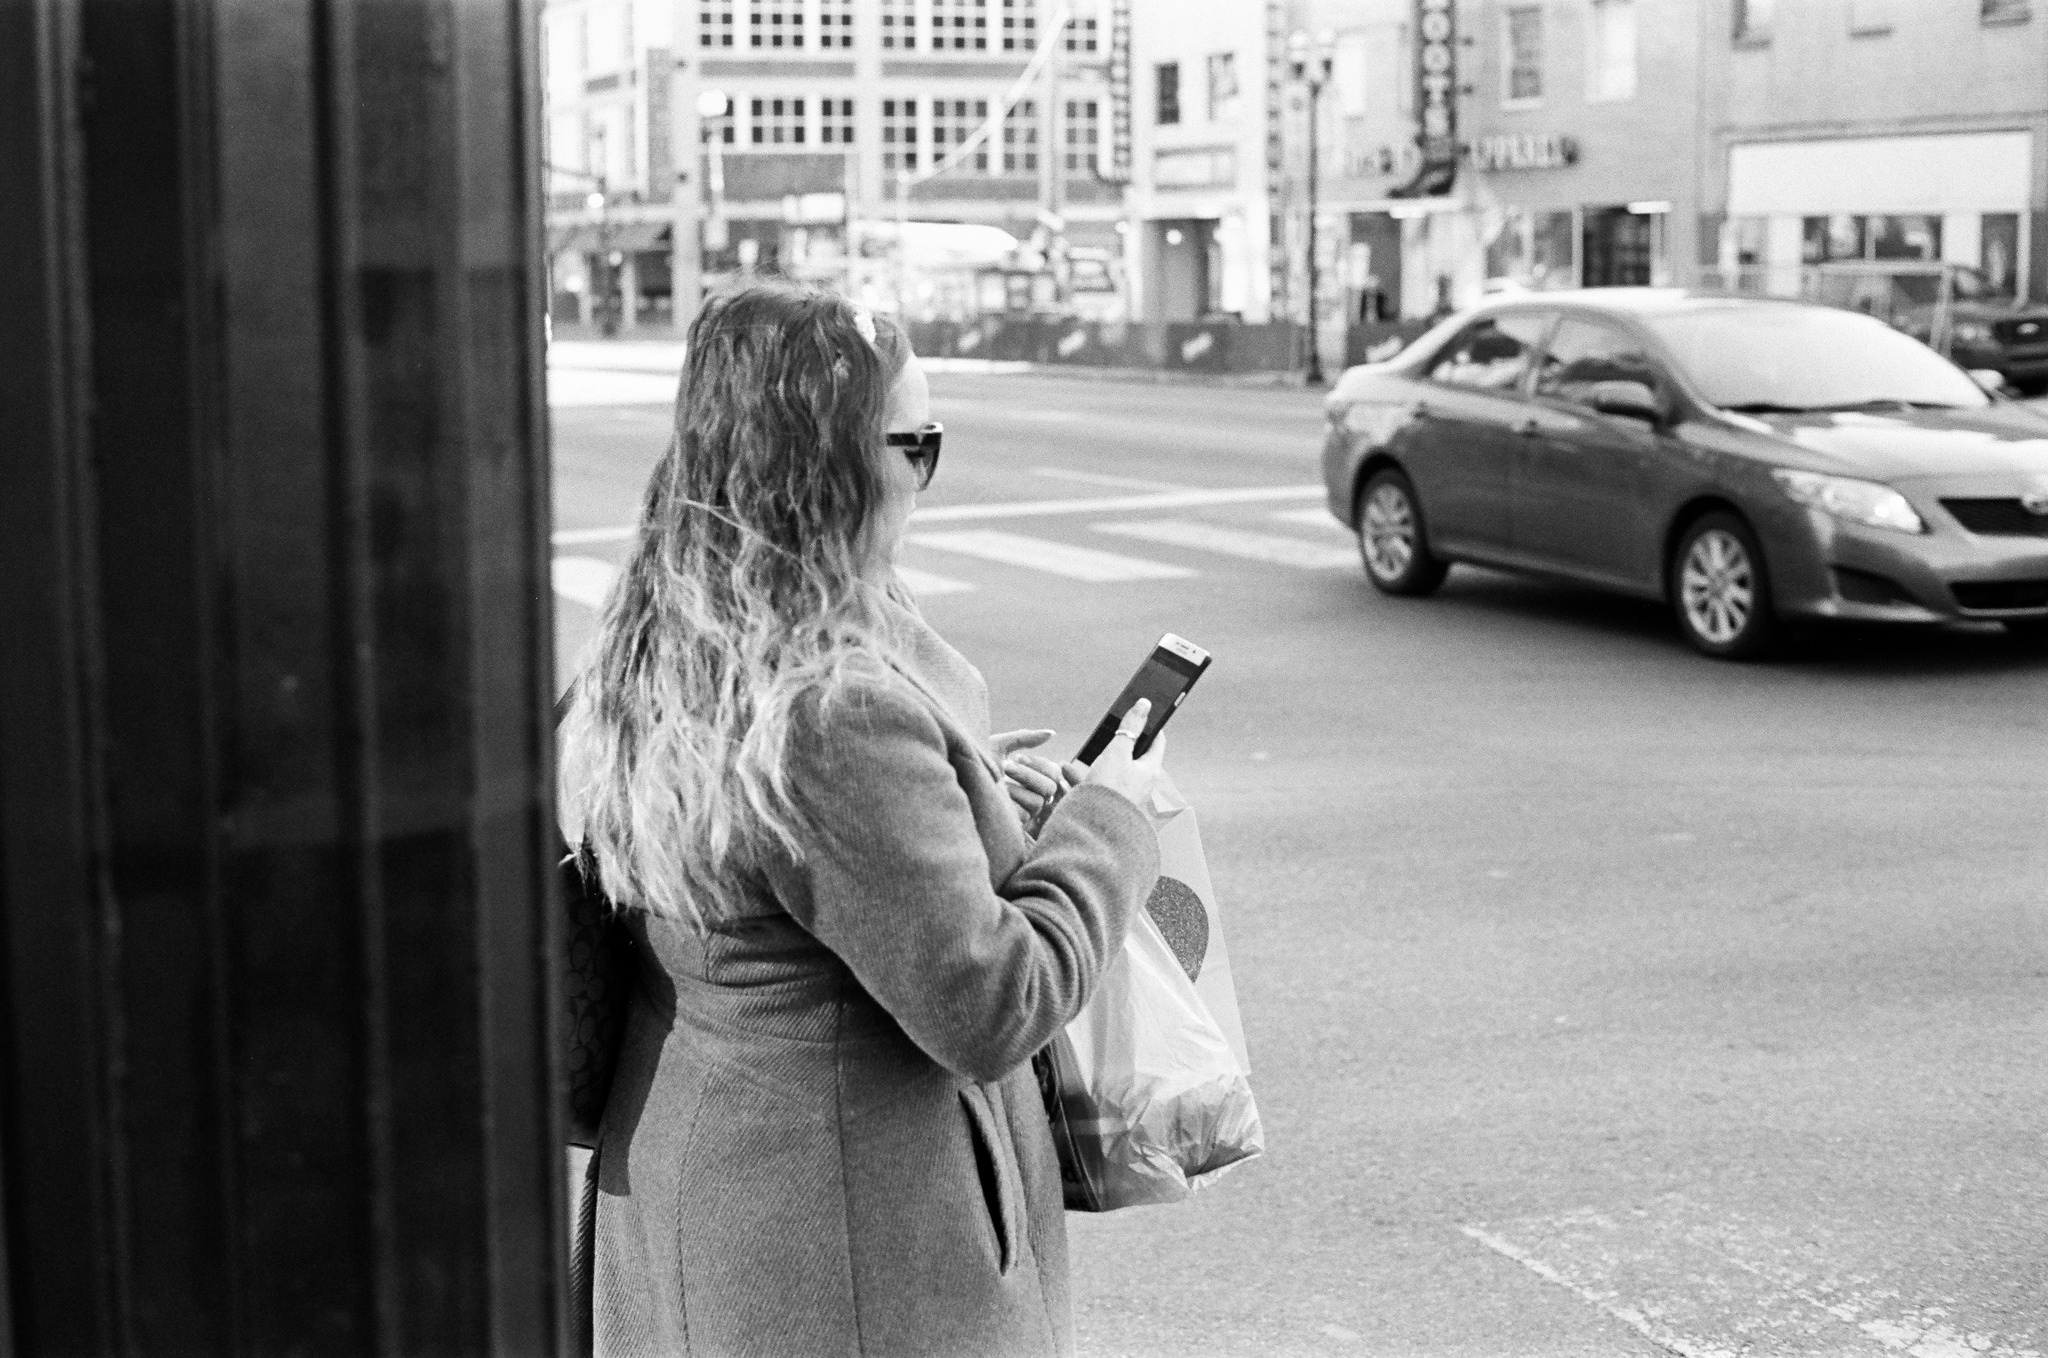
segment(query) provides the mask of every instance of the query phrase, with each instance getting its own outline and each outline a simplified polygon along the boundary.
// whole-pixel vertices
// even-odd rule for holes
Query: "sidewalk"
[[[927,372],[984,375],[1028,374],[1069,378],[1083,381],[1191,385],[1209,387],[1298,388],[1304,385],[1300,372],[1222,373],[1180,369],[1115,368],[952,357],[930,357],[921,360]],[[680,372],[685,346],[675,339],[563,339],[555,340],[548,349],[548,365],[555,369],[671,374]]]

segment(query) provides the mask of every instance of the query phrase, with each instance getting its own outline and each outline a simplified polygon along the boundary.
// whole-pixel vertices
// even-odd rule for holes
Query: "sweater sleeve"
[[[810,829],[800,859],[774,869],[779,896],[793,917],[846,964],[863,987],[932,1059],[969,1080],[993,1081],[1024,1062],[1078,1012],[1158,874],[1158,839],[1141,811],[1116,793],[1085,785],[1064,798],[1022,863],[1000,887],[992,887],[989,859],[936,717],[907,693],[865,686],[836,701],[821,720],[814,707],[791,738],[790,773]]]

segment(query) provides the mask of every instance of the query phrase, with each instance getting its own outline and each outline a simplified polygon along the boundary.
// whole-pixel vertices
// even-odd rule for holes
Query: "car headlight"
[[[1954,341],[1967,344],[1990,344],[1994,338],[1989,324],[1978,321],[1961,320],[1954,323],[1952,334]]]
[[[1914,534],[1926,531],[1924,523],[1905,497],[1892,488],[1876,482],[1780,468],[1772,472],[1773,479],[1790,498],[1849,522]]]

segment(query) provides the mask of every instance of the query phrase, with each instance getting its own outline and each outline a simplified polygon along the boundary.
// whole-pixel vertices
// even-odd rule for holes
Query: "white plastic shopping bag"
[[[1160,829],[1161,876],[1082,1012],[1035,1061],[1059,1152],[1067,1207],[1088,1212],[1176,1201],[1263,1149],[1263,1131],[1249,1084],[1249,1067],[1222,931],[1194,813],[1169,783],[1154,810],[1171,816]]]

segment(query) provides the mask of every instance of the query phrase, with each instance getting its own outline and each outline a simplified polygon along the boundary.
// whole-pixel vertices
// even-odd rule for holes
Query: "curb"
[[[993,376],[1022,375],[1070,378],[1078,381],[1216,387],[1307,390],[1302,374],[1292,371],[1208,372],[1191,370],[1114,367],[948,356],[920,356],[927,372]],[[671,376],[681,368],[683,347],[680,341],[652,339],[601,340],[566,337],[554,341],[549,350],[550,366],[561,369],[660,373]]]

